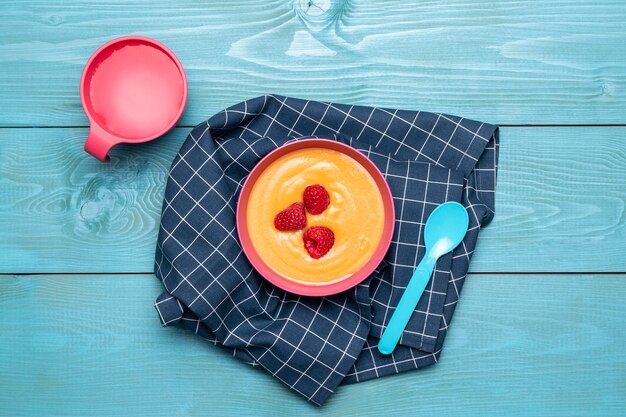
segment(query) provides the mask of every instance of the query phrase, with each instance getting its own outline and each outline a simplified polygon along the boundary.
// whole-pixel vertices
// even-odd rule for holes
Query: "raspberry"
[[[274,224],[277,229],[282,231],[297,230],[303,229],[306,225],[306,217],[303,203],[293,203],[292,205],[278,213],[274,219]]]
[[[310,213],[314,215],[322,213],[326,209],[330,203],[330,197],[328,193],[322,185],[316,184],[314,185],[310,185],[305,188],[303,195],[303,199],[306,210]]]
[[[325,255],[331,249],[334,244],[334,234],[331,229],[323,226],[313,226],[304,231],[303,237],[304,247],[312,258],[318,259]]]

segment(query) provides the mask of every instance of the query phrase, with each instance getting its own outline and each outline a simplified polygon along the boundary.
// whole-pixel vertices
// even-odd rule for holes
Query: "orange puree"
[[[250,238],[257,253],[272,270],[290,280],[324,284],[345,278],[360,269],[372,256],[382,235],[384,219],[382,197],[372,177],[360,164],[348,156],[334,150],[321,148],[305,148],[288,153],[270,164],[259,177],[251,190],[246,213]],[[301,202],[304,189],[311,184],[322,184],[330,195],[330,206],[318,216],[307,213],[307,227],[318,225],[330,228],[335,233],[335,243],[329,252],[319,259],[311,258],[302,244],[303,230],[286,232],[275,229],[273,221],[276,214],[295,202]]]

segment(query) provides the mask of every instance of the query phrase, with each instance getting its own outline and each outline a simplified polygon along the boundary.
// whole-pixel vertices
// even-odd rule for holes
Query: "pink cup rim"
[[[237,230],[242,250],[254,268],[265,278],[278,287],[296,294],[308,296],[326,296],[341,292],[357,285],[371,274],[382,261],[390,246],[395,226],[395,210],[391,191],[382,173],[367,156],[351,146],[329,139],[310,138],[288,143],[270,152],[254,167],[243,184],[238,201],[236,215]],[[280,275],[270,268],[260,257],[254,248],[247,229],[247,205],[252,187],[262,172],[274,161],[280,157],[296,150],[305,148],[325,148],[335,150],[343,153],[360,163],[372,177],[377,185],[383,199],[384,219],[383,231],[379,242],[370,260],[359,270],[346,278],[340,280],[322,284],[309,284],[305,282],[288,279]]]

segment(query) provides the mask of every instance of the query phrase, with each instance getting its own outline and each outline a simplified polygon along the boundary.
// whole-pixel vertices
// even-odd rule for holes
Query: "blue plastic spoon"
[[[467,211],[461,204],[454,202],[447,202],[437,207],[430,215],[426,223],[424,237],[426,248],[425,255],[416,269],[383,333],[378,346],[379,351],[384,354],[391,354],[395,348],[410,318],[414,311],[421,296],[429,282],[438,258],[450,252],[461,243],[468,229],[469,219]]]

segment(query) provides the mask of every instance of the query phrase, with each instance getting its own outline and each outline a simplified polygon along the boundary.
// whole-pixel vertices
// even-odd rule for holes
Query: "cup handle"
[[[85,143],[84,150],[101,161],[109,163],[110,159],[107,154],[110,149],[119,142],[119,139],[99,127],[92,125]]]

